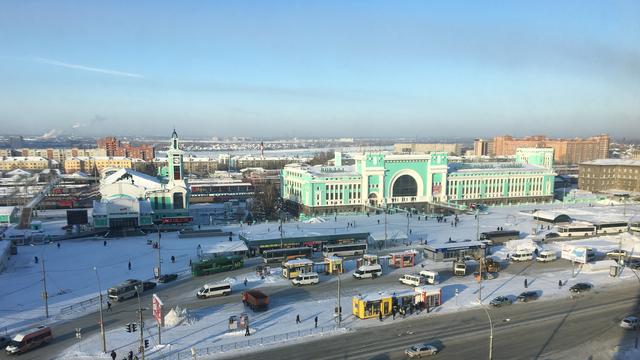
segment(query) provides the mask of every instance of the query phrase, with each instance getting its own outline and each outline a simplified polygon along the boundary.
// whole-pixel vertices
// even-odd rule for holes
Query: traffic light
[[[146,339],[144,341],[144,347],[147,348],[149,347],[149,341],[150,340]]]
[[[125,326],[125,330],[129,333],[133,332],[132,331],[132,325],[131,323],[127,323]]]
[[[137,324],[135,323],[130,324],[132,325],[132,332],[136,332],[137,330]]]

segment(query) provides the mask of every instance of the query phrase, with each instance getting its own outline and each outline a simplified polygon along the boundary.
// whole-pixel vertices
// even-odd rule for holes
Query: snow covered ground
[[[78,314],[59,315],[64,307],[97,297],[98,287],[95,266],[104,290],[128,278],[151,279],[157,260],[157,252],[147,241],[156,241],[156,234],[107,240],[107,245],[103,246],[103,239],[93,239],[62,241],[59,249],[56,244],[20,247],[17,255],[12,257],[6,270],[0,274],[0,331],[11,331],[43,321],[44,311],[41,297],[42,259],[45,263],[51,321],[72,317]],[[498,227],[520,230],[526,237],[517,243],[526,246],[534,246],[531,238],[539,238],[550,230],[537,228],[529,212],[535,209],[554,209],[569,213],[609,218],[622,217],[638,221],[639,205],[618,206],[578,204],[574,205],[544,205],[543,204],[491,208],[480,217],[480,232],[494,230]],[[239,337],[226,335],[226,323],[228,316],[242,312],[242,303],[201,310],[194,314],[196,321],[165,330],[162,340],[172,346],[154,350],[169,354],[176,354],[193,346],[203,348],[237,342]],[[332,327],[334,323],[331,315],[336,302],[327,293],[326,297],[288,304],[275,303],[270,311],[252,316],[255,332],[253,339],[278,335],[299,329],[307,331],[313,327],[312,318],[319,313],[319,327]],[[414,215],[409,220],[404,213],[387,215],[387,233],[409,233],[409,238],[395,240],[389,235],[389,245],[402,249],[414,248],[421,240],[434,244],[476,238],[476,222],[473,215],[462,215],[458,226],[442,223]],[[285,237],[305,233],[328,234],[347,231],[377,233],[384,232],[384,215],[354,215],[338,214],[337,220],[330,216],[304,222],[288,222],[284,224]],[[626,272],[619,278],[611,279],[606,271],[590,273],[582,270],[575,279],[571,279],[571,270],[527,275],[530,289],[543,291],[542,300],[568,295],[566,287],[558,289],[558,280],[593,282],[598,287],[611,286],[624,281],[637,281],[632,273]],[[195,259],[198,245],[204,246],[220,241],[227,242],[227,238],[195,238],[179,239],[176,233],[162,233],[163,273],[175,272],[187,277],[189,259]],[[442,284],[444,303],[434,314],[477,306],[477,285],[471,277],[450,279]],[[640,248],[640,240],[636,235],[624,234],[572,241],[572,243],[590,246],[600,253],[617,249],[620,242],[625,250],[636,251]],[[516,295],[523,290],[524,276],[502,274],[496,279],[485,282],[482,292],[485,302],[498,295]],[[224,231],[241,232],[250,237],[279,237],[278,224],[273,222],[251,225],[235,225],[223,227]],[[81,355],[90,358],[98,355],[96,345],[100,342],[85,339],[74,349],[70,349],[69,356]],[[374,291],[375,282],[363,283],[362,288],[344,293],[343,308],[349,309],[351,298],[357,292]],[[110,342],[124,349],[131,346],[120,330],[109,335]],[[343,325],[348,328],[378,324],[378,321],[354,319],[348,315]],[[45,232],[57,232],[61,225],[60,219],[44,223]],[[251,278],[257,286],[265,286],[273,282],[282,284],[284,279],[273,277],[264,282]],[[543,245],[560,253],[561,242]],[[509,246],[497,251],[494,255],[505,259]],[[377,290],[386,291],[408,289],[400,285]],[[302,324],[296,325],[294,319],[298,312],[303,320]],[[348,263],[346,268],[351,271],[355,265]],[[174,264],[168,259],[173,255],[176,259]],[[335,281],[335,278],[323,278],[323,281]],[[410,268],[390,275],[397,276]],[[459,289],[459,296],[455,298],[455,289]],[[355,223],[355,227],[348,227],[347,223]],[[128,271],[128,261],[133,265]],[[34,256],[40,259],[35,263]]]

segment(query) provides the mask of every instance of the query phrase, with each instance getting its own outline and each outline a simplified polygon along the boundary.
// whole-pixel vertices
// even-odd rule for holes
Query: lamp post
[[[145,360],[144,335],[143,334],[144,329],[144,325],[142,311],[143,310],[141,306],[140,294],[143,290],[142,285],[137,285],[136,288],[139,310],[138,308],[140,327],[140,348],[141,356],[142,360]]]
[[[489,360],[492,360],[493,340],[493,327],[492,320],[488,311],[485,306],[482,306],[482,307],[486,314],[488,318],[490,327],[489,347]]]
[[[106,341],[104,325],[103,316],[103,300],[99,275],[97,268],[94,265],[93,269],[96,275],[98,288],[99,292],[99,300],[100,304],[99,319],[101,335],[103,353],[107,353],[106,346]]]

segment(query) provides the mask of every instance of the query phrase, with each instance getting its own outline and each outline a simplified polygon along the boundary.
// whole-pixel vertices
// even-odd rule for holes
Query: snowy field
[[[12,257],[6,270],[0,274],[0,332],[9,332],[44,321],[44,309],[41,297],[42,259],[45,263],[51,322],[76,316],[78,312],[60,315],[62,309],[85,300],[96,298],[98,288],[95,267],[103,290],[128,278],[151,279],[157,260],[157,251],[147,241],[157,241],[156,234],[107,240],[107,246],[103,245],[103,239],[91,239],[62,241],[59,248],[56,244],[20,247],[17,255]],[[533,247],[533,238],[541,238],[548,230],[536,226],[529,211],[535,209],[553,209],[576,216],[639,220],[640,206],[578,205],[535,205],[491,208],[480,216],[480,232],[495,230],[498,226],[523,232],[523,239],[498,249],[494,256],[505,258],[508,252],[518,246]],[[201,310],[192,314],[191,320],[164,331],[163,341],[172,345],[153,350],[165,354],[176,354],[191,347],[204,348],[238,341],[238,337],[226,334],[226,319],[243,311],[242,303]],[[425,220],[424,215],[407,218],[406,213],[387,215],[388,246],[398,249],[416,248],[421,241],[435,244],[476,238],[476,222],[473,215],[461,215],[458,226],[451,226],[451,216],[447,223],[439,223],[433,218]],[[326,297],[290,304],[275,304],[272,309],[251,319],[257,337],[267,337],[298,329],[307,330],[313,327],[312,318],[319,314],[319,327],[331,328],[334,324],[331,315],[335,302],[328,293]],[[384,215],[352,215],[338,214],[337,220],[332,216],[313,219],[307,222],[288,222],[284,224],[285,237],[304,234],[329,234],[346,231],[379,234],[384,232]],[[610,278],[607,271],[589,272],[582,270],[574,280],[568,271],[557,271],[528,276],[529,288],[543,292],[542,300],[569,295],[566,288],[558,289],[558,280],[592,282],[598,287],[610,286],[625,281],[637,281],[632,273],[626,272],[619,278]],[[220,242],[227,242],[227,238],[195,238],[179,239],[176,233],[162,233],[163,273],[173,272],[187,277],[189,260],[196,258],[198,244],[204,247]],[[450,279],[442,284],[444,303],[435,313],[453,311],[477,305],[477,285],[471,277]],[[640,238],[629,234],[571,241],[571,243],[590,246],[600,253],[617,249],[621,244],[623,249],[637,252],[640,247]],[[482,292],[485,302],[498,295],[514,296],[523,290],[524,276],[502,274],[497,279],[486,282]],[[251,225],[235,225],[223,227],[224,231],[240,232],[250,238],[279,237],[278,224],[273,222]],[[98,355],[90,339],[82,342],[67,355],[91,358]],[[272,284],[286,284],[285,280],[276,276],[269,277],[264,281],[252,278],[251,270],[247,269],[247,275],[253,286],[266,286]],[[378,321],[352,319],[349,315],[342,324],[347,328],[376,325]],[[51,220],[44,223],[45,232],[58,233],[64,220]],[[110,342],[127,349],[126,339],[118,340],[122,330],[109,335]],[[351,297],[356,291],[345,291],[342,308],[349,309]],[[375,283],[370,281],[357,292],[374,291]],[[560,252],[561,243],[548,243],[543,247]],[[395,285],[378,291],[395,291],[409,288]],[[303,320],[302,324],[296,325],[294,319],[298,312]],[[395,270],[391,277],[413,269]],[[355,264],[349,263],[346,268],[351,271]],[[459,297],[454,297],[455,289],[459,289]],[[323,277],[324,282],[336,279]],[[170,261],[171,255],[175,257],[175,264]],[[40,259],[37,265],[34,260],[36,256]],[[127,269],[130,261],[133,268]],[[239,241],[236,234],[233,241]],[[434,316],[423,314],[414,316]]]

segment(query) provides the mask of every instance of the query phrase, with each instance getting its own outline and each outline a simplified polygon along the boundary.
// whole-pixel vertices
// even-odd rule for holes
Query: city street
[[[560,354],[570,354],[571,358],[588,359],[599,345],[610,349],[623,342],[633,344],[634,333],[620,328],[618,324],[621,318],[637,309],[640,298],[636,285],[631,292],[626,288],[609,289],[605,292],[596,291],[577,298],[517,304],[505,308],[489,309],[495,326],[493,355],[495,359],[553,359],[566,358]],[[444,347],[437,359],[479,359],[488,357],[489,325],[486,314],[480,308],[469,311],[401,322],[389,325],[390,319],[385,319],[385,325],[358,329],[347,334],[275,348],[260,352],[243,353],[229,358],[262,360],[269,359],[405,359],[404,349],[416,343],[432,342]],[[603,358],[594,355],[593,359]]]

